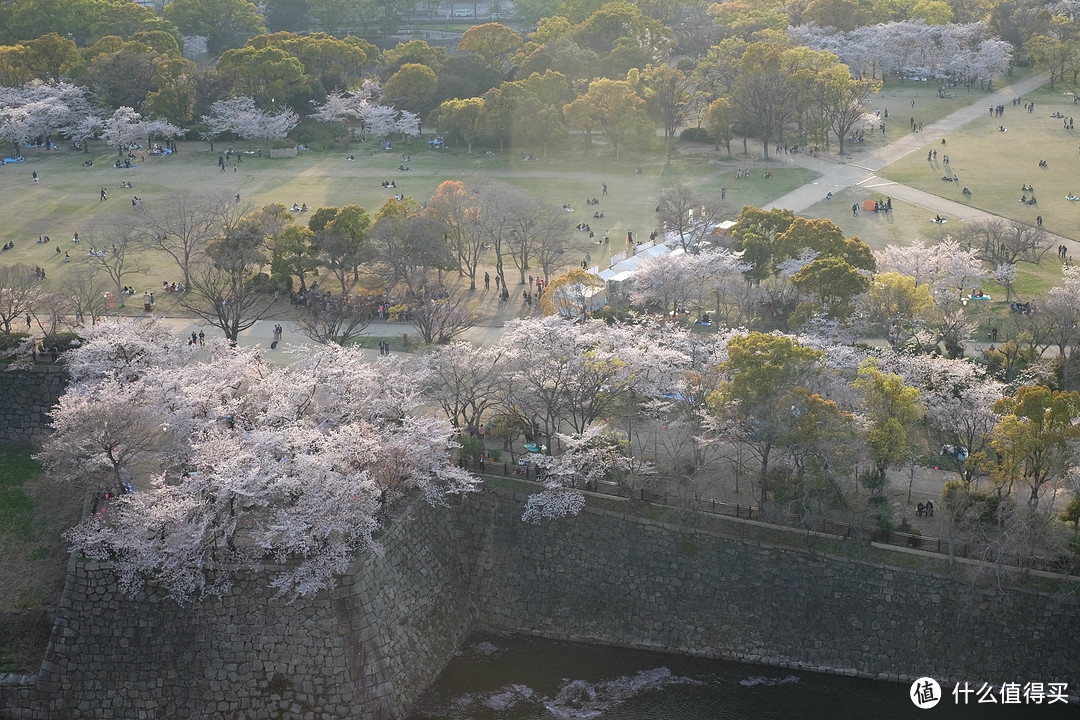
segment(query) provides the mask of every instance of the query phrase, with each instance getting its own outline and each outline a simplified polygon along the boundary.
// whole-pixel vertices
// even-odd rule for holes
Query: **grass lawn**
[[[860,155],[870,152],[901,136],[910,132],[909,118],[914,117],[916,121],[928,126],[955,111],[965,107],[985,96],[985,90],[977,89],[967,90],[961,87],[948,88],[944,98],[938,95],[940,84],[931,81],[925,82],[906,80],[902,81],[890,81],[868,99],[867,108],[869,113],[876,113],[874,126],[865,128],[863,143],[845,142],[845,152],[856,164]],[[999,87],[1023,78],[1030,73],[1030,69],[1015,68],[1012,76],[995,79],[994,87]],[[876,121],[885,120],[887,134],[883,136],[876,128]],[[834,153],[839,149],[832,137],[830,150]],[[888,119],[883,118],[887,110]]]
[[[846,236],[856,235],[874,250],[879,250],[890,244],[900,246],[907,245],[919,238],[929,243],[937,227],[930,222],[925,209],[893,198],[893,210],[885,213],[859,211],[858,216],[853,216],[850,208],[853,203],[861,204],[865,199],[884,200],[888,197],[888,187],[883,187],[881,192],[871,189],[849,189],[834,193],[832,201],[823,200],[805,209],[798,214],[802,217],[831,220],[843,229]]]
[[[963,88],[949,88],[947,94],[955,95],[951,98],[938,96],[939,83],[931,82],[908,81],[891,82],[883,86],[881,90],[869,98],[867,105],[868,113],[882,113],[878,118],[886,123],[886,136],[873,128],[867,128],[864,132],[864,141],[860,143],[845,143],[845,150],[856,163],[860,155],[876,149],[910,132],[910,118],[914,117],[916,121],[928,126],[946,116],[969,105],[985,94],[983,90],[968,91]],[[889,117],[884,121],[884,115],[887,110]],[[832,149],[835,153],[837,149],[834,143]]]
[[[1033,225],[1037,216],[1042,216],[1046,230],[1080,241],[1080,201],[1066,201],[1067,193],[1080,193],[1080,152],[1080,130],[1064,130],[1062,119],[1050,117],[1054,113],[1080,117],[1080,105],[1074,105],[1071,85],[1060,84],[1052,91],[1047,85],[1023,99],[1035,102],[1035,111],[1031,113],[1007,103],[1003,117],[990,117],[989,113],[946,138],[947,144],[939,147],[937,162],[928,162],[924,154],[914,153],[884,169],[881,174],[886,177],[964,204]],[[1027,205],[1020,202],[1023,185],[1033,185],[1038,205]],[[940,179],[948,171],[960,177],[960,183],[946,183]],[[966,197],[960,191],[967,186],[973,193]],[[951,158],[947,168],[943,161],[946,152]],[[1048,168],[1039,167],[1039,160],[1047,160]]]
[[[524,161],[516,151],[468,155],[463,149],[433,150],[420,140],[384,151],[378,143],[355,144],[349,151],[308,151],[291,160],[243,155],[243,162],[219,172],[217,156],[204,142],[181,142],[178,155],[140,158],[133,169],[112,168],[116,154],[93,142],[90,154],[67,150],[25,149],[26,163],[6,163],[0,170],[0,213],[6,220],[0,231],[0,242],[15,241],[15,248],[0,256],[4,263],[24,262],[45,268],[49,283],[63,283],[68,273],[81,271],[92,240],[103,249],[109,248],[109,223],[137,221],[139,211],[131,205],[134,195],[142,199],[144,208],[176,192],[207,190],[236,195],[256,209],[267,203],[306,204],[311,208],[359,203],[373,213],[397,192],[425,201],[443,181],[460,179],[468,183],[490,178],[516,185],[554,204],[569,203],[575,210],[571,220],[590,223],[597,240],[610,231],[612,252],[618,252],[628,229],[643,238],[656,227],[655,208],[661,190],[682,183],[714,197],[725,186],[732,218],[744,204],[760,205],[814,178],[812,173],[798,168],[769,168],[775,176],[765,180],[760,160],[730,159],[706,146],[694,146],[669,161],[663,148],[640,152],[628,151],[617,161],[607,147],[596,146],[586,154],[582,137],[574,137],[545,157]],[[173,260],[162,254],[146,252],[140,258],[146,269],[124,280],[141,291],[182,279]],[[583,233],[574,233],[575,251],[568,256],[568,266],[589,251],[601,263],[606,261]],[[743,166],[752,169],[750,181],[735,181],[734,172]],[[404,153],[410,156],[410,172],[398,171]],[[55,248],[71,253],[71,262],[65,264]],[[397,189],[381,188],[382,180],[395,180]],[[84,242],[76,247],[70,239],[77,230]],[[168,297],[162,296],[158,310],[169,311]],[[589,197],[600,198],[600,206],[585,206]],[[109,190],[109,201],[99,200],[102,186]],[[44,234],[53,240],[46,246],[35,241]],[[603,209],[605,219],[593,220],[592,213]],[[33,184],[30,173],[37,171],[41,182]],[[118,187],[123,181],[131,182],[131,190]],[[85,159],[93,159],[93,167],[82,166]],[[297,215],[297,222],[306,222],[307,215]],[[601,195],[606,182],[610,194]]]

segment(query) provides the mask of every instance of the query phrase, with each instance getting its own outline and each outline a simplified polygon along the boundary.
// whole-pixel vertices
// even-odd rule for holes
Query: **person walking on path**
[[[852,209],[853,216],[857,216],[858,212],[858,204],[853,202]]]
[[[39,178],[38,174],[35,169],[32,173],[32,177],[34,185],[39,183]]]

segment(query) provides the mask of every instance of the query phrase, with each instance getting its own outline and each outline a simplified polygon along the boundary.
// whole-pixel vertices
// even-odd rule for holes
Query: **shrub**
[[[896,528],[894,518],[891,506],[886,502],[880,502],[873,505],[870,515],[874,525],[873,539],[878,541],[887,542],[891,533]]]
[[[290,134],[296,142],[306,146],[325,150],[344,149],[350,144],[351,136],[349,129],[340,123],[328,123],[304,122]]]
[[[684,129],[680,134],[680,140],[687,142],[696,142],[714,144],[713,140],[708,134],[704,128],[698,127]]]
[[[482,440],[475,436],[459,439],[460,445],[458,449],[458,457],[462,462],[471,463],[477,462],[484,451],[484,445]]]
[[[266,273],[258,273],[250,278],[249,281],[253,290],[257,292],[266,293],[270,293],[274,292],[275,288],[270,276]]]
[[[270,276],[269,281],[274,290],[285,292],[291,291],[293,283],[293,278],[290,274],[282,273],[272,273]]]

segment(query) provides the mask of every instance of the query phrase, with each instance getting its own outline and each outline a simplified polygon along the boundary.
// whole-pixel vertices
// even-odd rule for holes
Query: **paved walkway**
[[[967,220],[991,218],[998,216],[947,200],[938,196],[909,188],[910,193],[898,189],[906,187],[876,176],[878,171],[913,152],[920,151],[929,146],[938,147],[942,138],[982,116],[990,105],[1011,104],[1013,98],[1020,97],[1044,85],[1048,80],[1047,74],[1042,73],[1027,77],[992,94],[981,96],[971,104],[926,127],[919,133],[907,133],[859,159],[838,164],[834,161],[799,154],[782,156],[786,161],[812,170],[820,174],[819,178],[776,199],[767,209],[790,209],[797,213],[823,200],[828,192],[836,192],[857,186],[875,185],[879,183],[890,183],[889,194],[940,213],[946,212],[952,216]]]
[[[258,321],[249,329],[239,334],[238,345],[245,347],[261,346],[268,353],[278,353],[282,359],[281,351],[291,345],[316,347],[316,343],[306,337],[295,322],[285,319],[268,319]],[[403,345],[403,335],[407,334],[415,340],[417,336],[415,328],[408,323],[375,321],[365,330],[364,335],[391,339],[391,352],[401,352]],[[162,317],[163,322],[174,330],[178,337],[188,337],[193,333],[203,332],[209,337],[222,337],[222,332],[204,321],[185,317]],[[503,320],[490,319],[486,325],[478,325],[466,331],[460,338],[480,345],[493,344],[499,340],[503,331]],[[270,350],[274,327],[278,323],[284,328],[283,339],[277,350]],[[380,356],[377,348],[365,348],[360,350],[369,361],[377,361]]]
[[[1048,82],[1048,76],[1043,72],[1025,78],[992,94],[981,96],[971,104],[926,127],[919,133],[908,133],[859,159],[842,163],[804,155],[786,155],[781,157],[790,164],[801,166],[820,174],[819,178],[778,198],[769,205],[768,209],[790,209],[797,213],[823,200],[829,192],[835,193],[855,187],[874,190],[928,210],[928,216],[939,215],[965,222],[1007,219],[1001,216],[878,176],[878,171],[914,152],[922,152],[929,148],[938,149],[942,138],[984,115],[991,105],[1010,105],[1013,98],[1024,96]],[[1051,245],[1064,244],[1071,253],[1080,253],[1080,243],[1069,238],[1046,232]]]

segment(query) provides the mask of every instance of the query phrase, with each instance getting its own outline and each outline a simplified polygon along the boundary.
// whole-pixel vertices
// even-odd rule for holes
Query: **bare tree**
[[[1054,343],[1054,336],[1056,332],[1056,320],[1053,313],[1035,313],[1029,314],[1015,313],[1010,316],[1010,324],[1014,327],[1013,335],[1018,345],[1025,347],[1031,357],[1040,358]]]
[[[510,243],[511,233],[514,229],[515,209],[521,196],[520,191],[502,183],[493,183],[481,187],[479,193],[479,222],[481,235],[486,241],[495,256],[496,274],[505,289],[505,275],[503,259]]]
[[[680,185],[673,189],[662,191],[656,212],[664,230],[676,233],[681,247],[686,251],[695,247],[713,232],[715,224],[719,219],[724,205],[706,201],[691,188]]]
[[[980,258],[995,266],[1001,264],[1014,265],[1020,262],[1039,264],[1051,245],[1050,237],[1041,226],[1034,226],[1014,221],[998,219],[993,219],[972,224],[966,232],[971,234],[966,238],[968,246],[978,250]]]
[[[555,208],[556,215],[538,223],[534,229],[532,244],[533,253],[538,266],[542,272],[546,282],[567,264],[567,254],[569,250],[569,220]]]
[[[444,291],[424,297],[409,309],[409,319],[420,334],[425,345],[437,344],[443,345],[448,343],[476,324],[478,320],[477,314],[461,293]]]
[[[303,333],[314,342],[325,344],[347,345],[360,337],[372,321],[370,310],[355,302],[350,302],[343,298],[324,301],[316,298],[307,308],[303,309],[297,319],[297,323]]]
[[[60,293],[67,306],[67,314],[74,317],[76,326],[94,325],[97,318],[105,312],[107,308],[106,293],[110,284],[104,277],[99,268],[88,272],[82,272],[70,273]]]
[[[511,211],[507,217],[510,227],[510,232],[507,247],[510,257],[520,273],[520,284],[526,284],[526,274],[531,268],[530,261],[539,262],[546,278],[549,270],[544,267],[543,259],[551,263],[552,250],[559,249],[558,256],[564,255],[566,248],[566,239],[570,234],[569,224],[564,211],[537,199],[519,192],[510,207]]]
[[[208,191],[201,193],[180,192],[172,194],[155,202],[144,205],[140,218],[140,228],[149,246],[163,251],[173,258],[182,271],[185,286],[191,286],[190,268],[193,261],[220,232],[230,214],[234,215],[239,196],[233,197],[223,192]]]
[[[91,248],[86,256],[79,258],[78,262],[86,267],[103,272],[113,283],[115,296],[122,308],[125,304],[126,294],[121,291],[126,277],[144,273],[149,270],[148,264],[142,259],[141,253],[148,248],[137,224],[127,219],[118,218],[108,224],[91,227],[86,236]]]
[[[0,265],[0,325],[6,334],[11,332],[12,324],[24,315],[29,313],[41,299],[44,293],[42,279],[36,271],[28,265],[22,263],[11,265]]]
[[[229,233],[211,243],[207,250],[207,258],[191,269],[191,285],[180,297],[180,304],[188,310],[223,331],[226,338],[235,343],[240,333],[268,315],[274,302],[274,298],[258,289],[252,279],[266,263],[267,239],[275,236],[282,231],[282,207],[271,205],[237,223]]]
[[[380,218],[372,228],[368,239],[369,247],[380,270],[379,274],[387,287],[392,287],[398,283],[403,283],[414,293],[421,293],[428,282],[430,269],[440,272],[454,268],[449,248],[443,237],[443,230],[440,222],[430,214],[411,214],[403,216],[385,216]]]
[[[223,265],[208,260],[192,268],[190,285],[187,292],[180,296],[180,304],[186,309],[222,331],[228,340],[236,342],[240,333],[248,329],[269,314],[274,301],[273,297],[256,289],[246,273],[241,272],[234,266]]]

